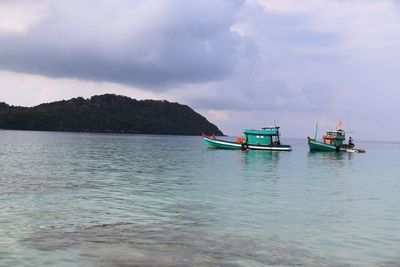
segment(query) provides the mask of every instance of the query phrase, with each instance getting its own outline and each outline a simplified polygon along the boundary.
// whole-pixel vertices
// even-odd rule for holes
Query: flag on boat
[[[338,124],[338,128],[341,129],[343,128],[343,124],[341,120],[340,120]]]

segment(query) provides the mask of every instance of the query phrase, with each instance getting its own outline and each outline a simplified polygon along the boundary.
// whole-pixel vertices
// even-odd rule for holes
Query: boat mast
[[[314,139],[316,140],[317,138],[318,125],[318,121],[320,120],[317,119],[315,133]]]
[[[277,126],[277,124],[275,120],[274,121],[274,125],[277,131],[277,141],[279,145],[280,143],[280,135],[279,128],[281,127]],[[272,140],[272,135],[271,137],[271,142]]]

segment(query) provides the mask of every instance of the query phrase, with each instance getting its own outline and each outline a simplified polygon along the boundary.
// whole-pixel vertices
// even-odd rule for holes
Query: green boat
[[[339,122],[339,126],[337,130],[327,131],[325,135],[323,136],[323,140],[321,141],[316,140],[318,125],[318,123],[316,127],[315,138],[313,139],[308,136],[308,144],[311,151],[322,151],[343,152],[355,152],[362,153],[366,151],[363,149],[354,148],[355,146],[353,142],[351,136],[347,144],[345,141],[345,131],[341,129],[342,124],[343,123]]]
[[[208,147],[214,148],[225,149],[250,150],[259,150],[282,151],[290,151],[292,150],[290,145],[282,145],[280,141],[280,134],[279,127],[275,126],[268,126],[263,128],[260,130],[252,130],[246,129],[244,132],[245,138],[238,138],[234,141],[229,141],[215,138],[214,136],[203,136],[204,141]]]

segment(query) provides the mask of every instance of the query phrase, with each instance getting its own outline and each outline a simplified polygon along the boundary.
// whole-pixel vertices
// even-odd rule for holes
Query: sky
[[[28,106],[81,96],[87,98],[93,95],[113,93],[140,99],[161,99],[188,105],[214,123],[227,135],[240,135],[244,128],[258,128],[276,123],[281,127],[283,137],[302,137],[313,136],[317,119],[322,131],[336,128],[338,121],[342,119],[344,128],[351,132],[354,140],[376,140],[399,141],[400,87],[400,2],[396,0],[218,0],[134,0],[95,1],[83,0],[60,1],[50,0],[0,0],[0,101],[15,105]]]

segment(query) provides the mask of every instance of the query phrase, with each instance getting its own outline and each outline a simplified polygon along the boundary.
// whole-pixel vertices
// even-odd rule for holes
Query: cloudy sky
[[[335,128],[338,120],[342,120],[345,128],[354,131],[352,138],[366,140],[399,140],[400,86],[400,2],[395,0],[245,0],[187,0],[99,0],[95,1],[83,0],[60,1],[50,0],[0,0],[0,101],[15,105],[32,106],[40,103],[80,96],[89,97],[96,94],[115,93],[139,99],[164,99],[187,104],[216,124],[227,134],[236,135],[244,128],[256,128],[276,121],[282,128],[285,137],[305,137],[313,134],[315,123],[318,117],[322,129]]]

